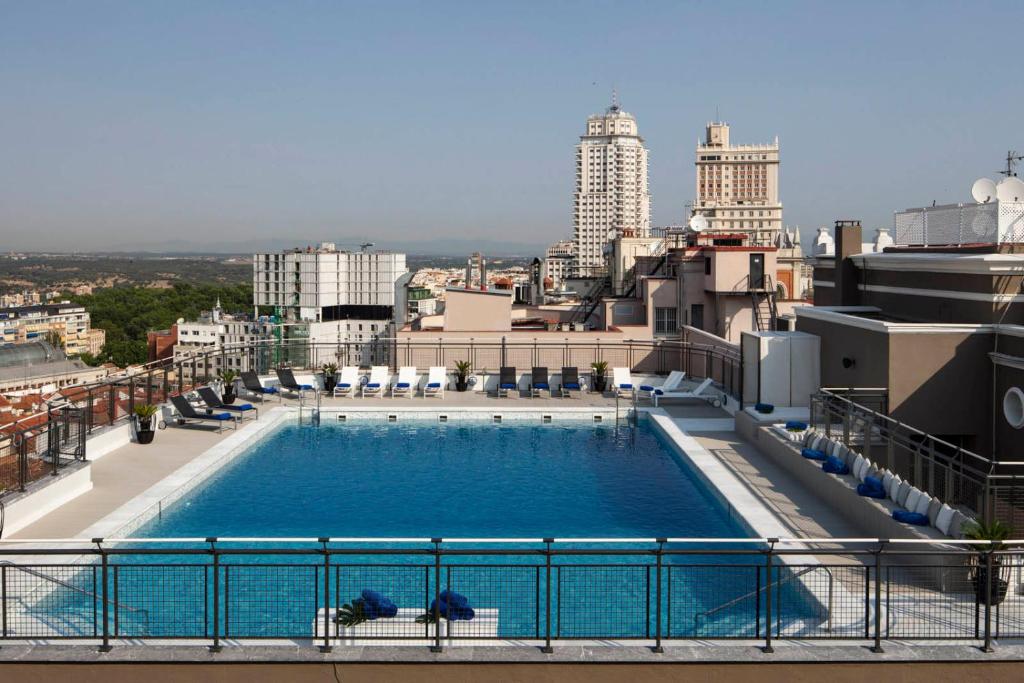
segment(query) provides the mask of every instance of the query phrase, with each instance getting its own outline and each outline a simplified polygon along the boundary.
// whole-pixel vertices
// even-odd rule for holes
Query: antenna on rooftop
[[[368,248],[369,248],[375,245],[371,242],[365,242],[360,244],[360,247],[361,251],[366,252]]]
[[[612,91],[612,103],[610,109],[610,111],[614,113],[619,111],[620,107],[617,94],[617,90],[613,84]]]
[[[1011,150],[1007,152],[1006,161],[1006,166],[1004,170],[999,171],[1000,174],[1008,177],[1016,177],[1017,175],[1015,168],[1019,160],[1024,160],[1024,155],[1018,155],[1016,151]]]

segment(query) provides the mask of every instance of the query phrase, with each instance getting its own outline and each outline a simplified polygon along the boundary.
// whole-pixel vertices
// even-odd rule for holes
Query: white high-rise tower
[[[581,136],[577,151],[576,190],[574,194],[574,233],[573,238],[575,274],[581,276],[603,275],[604,269],[603,249],[616,235],[647,237],[650,229],[650,197],[648,189],[648,155],[633,115],[622,111],[613,93],[613,102],[604,114],[588,116],[585,134]]]

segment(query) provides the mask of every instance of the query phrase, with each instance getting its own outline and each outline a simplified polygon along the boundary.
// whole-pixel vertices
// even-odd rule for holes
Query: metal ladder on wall
[[[750,289],[752,304],[752,315],[756,331],[771,331],[776,329],[776,322],[778,314],[776,303],[776,295],[771,276],[766,274],[763,278],[762,286],[759,290],[752,285]]]

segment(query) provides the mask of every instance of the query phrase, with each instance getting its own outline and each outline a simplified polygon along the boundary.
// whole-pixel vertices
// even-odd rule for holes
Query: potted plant
[[[139,404],[134,406],[134,417],[136,437],[138,443],[143,444],[148,444],[152,442],[155,434],[155,417],[159,409],[158,406],[150,404]]]
[[[992,576],[991,593],[991,603],[988,602],[989,594],[989,566],[986,556],[983,554],[975,557],[971,578],[979,605],[999,605],[1005,599],[1009,585],[1009,566],[1004,566],[1002,556],[992,555],[991,560]],[[994,552],[1004,548],[1003,542],[1009,538],[1012,532],[1008,526],[997,520],[989,522],[972,522],[963,528],[964,537],[971,540],[991,541],[990,550]]]
[[[236,371],[229,369],[223,369],[218,374],[224,386],[221,399],[223,403],[231,405],[235,399],[235,390],[234,383],[238,376]]]
[[[591,362],[593,390],[603,394],[606,388],[606,373],[608,365],[607,361],[597,361],[592,363]]]
[[[455,362],[456,376],[456,390],[460,392],[465,392],[468,387],[468,375],[471,369],[471,363],[467,360]]]
[[[333,392],[336,385],[337,379],[336,375],[338,370],[337,363],[329,362],[322,365],[322,369],[324,380],[324,388],[326,392]]]

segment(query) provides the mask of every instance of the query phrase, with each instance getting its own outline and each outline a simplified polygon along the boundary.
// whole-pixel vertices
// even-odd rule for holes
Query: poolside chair
[[[341,371],[339,378],[333,390],[332,394],[335,398],[339,396],[346,397],[354,397],[358,384],[358,368],[355,366],[344,366]]]
[[[579,379],[579,372],[577,367],[562,367],[561,372],[561,376],[560,393],[562,397],[571,397],[571,390],[582,391],[582,386]]]
[[[499,378],[497,392],[499,397],[503,396],[507,397],[512,390],[518,393],[518,384],[516,368],[511,366],[501,366],[499,372]]]
[[[246,415],[251,413],[254,419],[258,419],[258,411],[256,407],[249,403],[242,403],[237,405],[231,404],[225,404],[213,389],[209,387],[201,387],[197,390],[200,397],[210,411],[227,411],[238,415],[240,420],[244,420]]]
[[[279,390],[275,387],[264,387],[255,371],[244,371],[240,374],[242,382],[243,388],[249,393],[260,398],[262,402],[268,395],[272,396],[276,395],[280,402],[281,398]]]
[[[227,412],[217,412],[199,413],[183,395],[169,397],[178,415],[178,423],[182,425],[192,422],[211,422],[216,424],[218,433],[222,430],[225,423],[231,422],[237,430],[237,420],[234,416]]]
[[[697,398],[705,400],[714,405],[720,404],[720,399],[716,396],[706,393],[708,388],[713,384],[713,378],[707,378],[693,390],[678,391],[664,391],[660,393],[655,393],[652,400],[656,408],[659,400],[664,398],[687,399],[693,399]]]
[[[391,389],[391,393],[392,397],[403,396],[410,398],[414,398],[419,382],[419,377],[416,366],[404,366],[399,368],[398,377]]]
[[[387,366],[372,366],[371,370],[367,383],[362,386],[361,393],[361,397],[383,397],[385,391],[387,387],[387,383],[389,371]]]
[[[548,376],[548,371],[547,367],[533,367],[531,373],[530,393],[531,397],[539,397],[542,390],[547,390],[550,398],[551,391]]]
[[[434,366],[429,369],[427,380],[423,392],[424,397],[439,397],[443,398],[448,383],[447,368],[439,366]]]
[[[613,370],[613,388],[616,396],[622,397],[625,396],[632,397],[635,389],[631,376],[629,368],[621,367],[615,367]]]
[[[307,384],[299,384],[295,379],[293,371],[288,368],[280,368],[275,370],[279,380],[279,384],[281,388],[301,396],[304,391],[315,391],[315,386]]]
[[[672,371],[660,386],[647,385],[642,385],[639,387],[638,396],[642,398],[646,398],[653,401],[657,395],[662,395],[666,392],[678,391],[679,387],[686,376],[686,373],[682,371]]]

